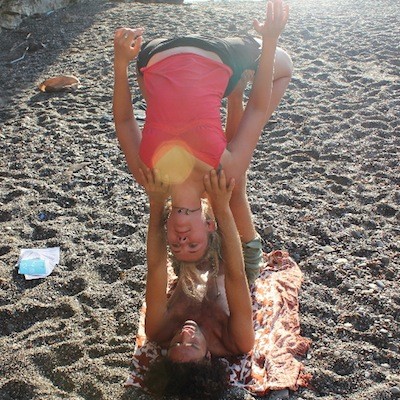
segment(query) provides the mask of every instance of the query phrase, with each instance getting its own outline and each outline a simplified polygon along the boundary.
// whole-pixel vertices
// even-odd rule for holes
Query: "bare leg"
[[[272,89],[271,100],[268,111],[266,115],[266,122],[268,121],[273,113],[276,109],[280,102],[290,82],[292,76],[293,70],[293,64],[291,59],[289,55],[282,48],[277,48],[275,53],[274,76],[273,87]]]
[[[230,202],[230,206],[242,244],[243,255],[244,259],[246,277],[250,286],[255,280],[259,274],[263,259],[263,255],[261,238],[256,231],[253,221],[249,202],[247,197],[246,190],[247,178],[245,174],[240,180],[236,180],[235,189]]]
[[[250,241],[256,237],[257,233],[252,220],[252,216],[246,193],[246,183],[247,179],[244,175],[241,180],[237,182],[230,203],[232,212],[234,216],[239,233],[243,243]],[[267,122],[279,104],[290,82],[293,70],[293,65],[289,55],[281,48],[276,49],[274,72],[274,78],[270,105],[265,118]],[[247,84],[251,77],[246,70],[244,75],[232,92],[228,99],[227,136],[228,143],[232,139],[237,130],[239,123],[244,111],[243,104],[243,94]]]
[[[242,243],[246,267],[246,273],[250,285],[258,275],[257,259],[261,262],[262,256],[261,242],[254,225],[251,211],[246,192],[247,178],[245,174],[241,179],[236,181],[236,185],[231,198],[230,205]],[[277,48],[275,57],[274,76],[271,98],[271,102],[267,113],[265,117],[265,124],[268,121],[280,102],[290,82],[293,70],[293,65],[289,56],[284,50]],[[234,137],[244,111],[243,102],[243,94],[247,84],[251,77],[246,73],[228,98],[228,111],[226,133],[228,142]]]
[[[235,187],[231,198],[230,205],[242,243],[245,243],[255,238],[257,234],[252,221],[252,216],[246,192],[247,177],[245,173],[241,178],[235,182]],[[226,127],[226,135],[228,143],[233,138],[237,130],[244,111],[243,96],[248,82],[252,80],[254,73],[253,71],[244,71],[242,77],[227,99],[228,103]]]
[[[228,144],[236,133],[241,119],[244,112],[244,106],[243,102],[244,92],[246,88],[248,83],[252,81],[254,76],[254,71],[250,70],[245,70],[243,73],[241,78],[230,94],[227,98],[227,115],[225,132]]]
[[[274,77],[270,105],[265,117],[266,121],[267,122],[279,104],[290,82],[293,71],[293,64],[290,57],[286,51],[278,47],[275,54],[274,71]],[[225,130],[228,143],[233,138],[236,133],[238,127],[244,111],[243,98],[244,90],[246,89],[247,83],[251,81],[254,75],[253,71],[248,70],[244,71],[241,79],[228,97],[228,103],[226,129]]]
[[[257,236],[257,232],[255,229],[252,218],[252,215],[246,191],[247,177],[243,176],[241,180],[236,180],[235,185],[234,191],[232,195],[230,203],[230,207],[235,219],[236,224],[242,243],[248,242],[252,240]]]

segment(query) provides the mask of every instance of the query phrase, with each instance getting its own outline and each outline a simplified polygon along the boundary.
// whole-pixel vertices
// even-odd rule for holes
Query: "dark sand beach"
[[[0,32],[0,200],[0,400],[51,399],[86,400],[151,399],[138,391],[125,389],[145,285],[145,243],[148,207],[145,193],[131,178],[116,139],[111,111],[113,78],[113,33],[118,26],[145,26],[147,38],[199,32],[223,37],[251,33],[251,21],[264,15],[265,2],[203,2],[174,5],[94,0],[82,2],[50,14],[25,19],[18,30]],[[279,43],[291,54],[295,68],[294,77],[280,106],[266,127],[255,153],[249,173],[249,198],[265,252],[286,248],[305,274],[300,299],[301,334],[312,340],[312,347],[303,361],[306,371],[312,375],[311,387],[290,394],[291,400],[386,400],[400,398],[400,169],[399,165],[400,67],[400,12],[397,0],[306,0],[290,0],[291,17]],[[17,273],[16,264],[21,248],[61,247],[61,261],[49,277],[29,282]],[[80,78],[80,86],[74,91],[63,93],[43,93],[38,90],[38,83],[57,74],[72,74]],[[252,399],[250,395],[234,389],[226,395],[226,399]],[[144,104],[135,85],[134,99],[140,109]],[[10,63],[21,57],[28,45],[30,49],[22,60]]]

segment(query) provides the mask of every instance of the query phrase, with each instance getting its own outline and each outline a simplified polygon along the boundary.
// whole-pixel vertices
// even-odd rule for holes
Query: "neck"
[[[171,191],[171,198],[173,207],[184,208],[191,210],[198,209],[201,205],[201,198],[203,194],[204,188],[199,188],[192,185],[174,185]]]

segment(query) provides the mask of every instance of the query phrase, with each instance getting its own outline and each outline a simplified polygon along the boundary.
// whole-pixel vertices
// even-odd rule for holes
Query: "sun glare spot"
[[[160,171],[162,177],[168,175],[170,184],[176,184],[181,183],[187,179],[193,170],[195,162],[194,156],[181,145],[179,144],[167,144],[161,147],[154,156],[153,166]]]

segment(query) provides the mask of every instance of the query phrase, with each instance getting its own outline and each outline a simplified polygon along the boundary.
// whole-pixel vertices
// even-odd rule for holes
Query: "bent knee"
[[[281,48],[277,47],[275,55],[274,72],[274,80],[281,78],[288,77],[286,78],[291,78],[293,73],[293,63],[290,56],[289,55],[286,51]]]

